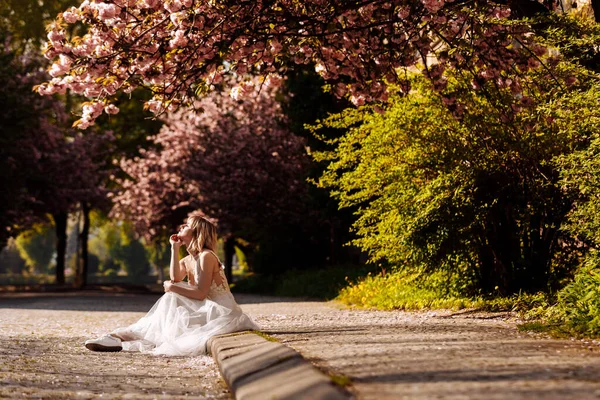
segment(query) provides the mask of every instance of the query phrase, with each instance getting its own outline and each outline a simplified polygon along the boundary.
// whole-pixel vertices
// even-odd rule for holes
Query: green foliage
[[[130,238],[124,242],[117,259],[121,262],[123,269],[130,278],[140,278],[149,274],[149,264],[144,246],[139,241]]]
[[[104,271],[104,276],[113,278],[118,276],[118,272],[116,270],[112,269],[108,269]]]
[[[413,273],[402,271],[391,273],[382,273],[374,275],[370,274],[357,282],[352,282],[341,291],[337,299],[347,305],[365,308],[374,308],[386,310],[400,309],[407,310],[416,310],[430,308],[442,308],[459,309],[467,307],[473,307],[475,303],[473,299],[467,298],[449,288],[448,282],[457,280],[446,272],[439,271],[431,274]]]
[[[329,142],[336,147],[331,151],[315,153],[316,160],[329,162],[329,167],[317,183],[330,191],[343,207],[356,207],[358,219],[353,226],[359,238],[352,242],[369,253],[372,261],[387,260],[393,265],[415,270],[444,270],[460,276],[466,281],[465,288],[474,287],[491,294],[497,286],[502,294],[515,293],[522,289],[533,292],[546,289],[553,271],[551,261],[559,240],[566,240],[559,231],[573,203],[572,194],[564,191],[559,180],[559,165],[553,161],[585,143],[596,127],[594,119],[599,111],[596,105],[600,99],[599,85],[574,64],[558,64],[553,78],[562,82],[569,76],[578,76],[581,87],[558,92],[542,85],[524,92],[533,104],[533,110],[513,111],[520,103],[510,92],[501,90],[487,97],[465,89],[469,78],[459,74],[449,82],[443,98],[420,78],[414,77],[413,90],[409,95],[393,97],[385,113],[379,114],[366,107],[332,116],[317,127],[326,126],[349,130],[343,138]],[[529,77],[533,81],[545,79],[541,70]],[[580,118],[580,110],[589,115],[584,119]]]
[[[268,341],[273,342],[280,342],[277,339],[269,335],[264,333],[264,332],[253,330],[252,333],[257,335],[263,338]]]
[[[232,291],[240,293],[252,293],[296,297],[305,297],[328,300],[335,298],[348,282],[375,270],[375,266],[361,267],[350,265],[340,265],[317,269],[288,270],[278,276],[268,275],[250,274],[232,285]]]
[[[118,224],[107,222],[98,229],[98,234],[90,240],[90,253],[94,254],[98,257],[99,263],[99,271],[106,273],[107,270],[124,270],[130,278],[135,279],[143,277],[149,273],[149,265],[148,256],[142,243],[134,237],[133,230],[127,224],[121,223]]]
[[[31,275],[27,273],[0,273],[0,285],[20,285],[43,284],[55,284],[55,274],[39,274]]]
[[[558,292],[557,296],[558,300],[552,307],[541,307],[534,309],[528,313],[529,318],[536,319],[532,324],[525,326],[535,330],[535,324],[546,326],[551,333],[566,334],[577,336],[596,337],[600,336],[600,254],[596,251],[592,251],[582,266],[577,272],[571,282]]]
[[[40,45],[42,41],[47,39],[46,25],[54,19],[58,13],[63,11],[72,6],[78,6],[81,2],[77,0],[28,1],[10,0],[3,0],[0,4],[0,27],[13,35],[13,40],[21,45],[30,42],[36,47]]]
[[[153,242],[147,243],[144,242],[144,247],[148,256],[148,260],[156,269],[158,271],[162,269],[163,272],[168,271],[169,266],[170,262],[170,254],[171,256],[170,244],[164,240],[158,240]]]
[[[249,270],[247,258],[245,254],[242,249],[238,246],[234,247],[235,252],[240,268],[242,272],[248,271],[248,268]]]
[[[484,311],[496,312],[501,311],[515,311],[524,312],[536,307],[540,307],[548,304],[547,296],[542,293],[530,294],[520,293],[509,296],[502,296],[497,293],[489,297],[475,296],[464,296],[464,291],[460,289],[461,279],[444,271],[438,271],[431,273],[412,273],[405,271],[395,271],[387,273],[383,271],[378,274],[371,274],[351,283],[341,291],[336,300],[346,305],[361,308],[372,308],[386,310],[395,310],[450,309],[457,310],[465,308],[472,308]]]
[[[600,72],[600,53],[598,50],[598,42],[600,42],[600,24],[596,23],[592,18],[583,18],[572,13],[552,13],[538,18],[538,25],[545,28],[541,31],[541,38],[543,43],[548,46],[557,49],[568,59],[596,72]]]
[[[0,251],[0,273],[13,274],[20,274],[25,266],[25,261],[21,257],[18,249],[15,242],[14,238],[10,238],[7,242],[6,247]]]
[[[585,243],[596,248],[600,248],[600,117],[596,110],[582,109],[579,113],[579,117],[587,121],[590,131],[589,145],[575,151],[560,158],[562,182],[566,189],[576,193],[577,201],[569,216],[569,223],[565,228]]]
[[[53,225],[47,224],[35,224],[32,229],[22,233],[16,238],[15,242],[18,250],[21,257],[29,268],[29,272],[34,274],[51,273],[50,266],[54,252],[56,239]]]

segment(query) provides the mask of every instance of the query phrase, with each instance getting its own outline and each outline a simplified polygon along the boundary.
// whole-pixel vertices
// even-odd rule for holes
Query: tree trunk
[[[224,265],[225,263],[225,271],[226,277],[229,283],[233,282],[232,268],[233,256],[235,253],[235,238],[232,236],[228,236],[225,241],[224,246],[225,260]]]
[[[480,270],[480,284],[482,289],[487,293],[498,293],[505,295],[512,293],[519,284],[515,280],[515,269],[518,269],[521,264],[520,243],[520,238],[518,234],[518,229],[511,206],[499,204],[491,213],[489,217],[489,223],[482,236],[480,251],[479,250],[481,263]]]
[[[331,218],[329,225],[330,229],[329,236],[329,254],[328,265],[335,265],[339,262],[337,255],[337,234],[336,236],[337,230],[337,219]]]
[[[88,253],[88,242],[90,223],[90,206],[86,202],[82,202],[82,209],[83,217],[84,221],[82,230],[79,237],[80,242],[81,254],[81,267],[78,266],[78,275],[77,284],[78,288],[84,288],[87,284],[87,278],[89,266]]]
[[[600,22],[600,0],[591,0],[591,3],[594,14],[594,17],[596,22]]]
[[[62,212],[53,214],[54,224],[55,222],[56,240],[56,284],[61,285],[65,285],[65,260],[67,240],[67,213]]]

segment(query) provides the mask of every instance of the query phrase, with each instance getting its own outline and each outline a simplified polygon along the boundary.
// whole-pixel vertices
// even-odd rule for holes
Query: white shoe
[[[112,336],[108,334],[103,336],[96,339],[90,339],[85,342],[85,347],[92,351],[109,352],[117,352],[122,350],[121,339]]]

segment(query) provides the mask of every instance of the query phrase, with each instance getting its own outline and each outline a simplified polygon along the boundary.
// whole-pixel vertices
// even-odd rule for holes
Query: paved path
[[[85,339],[105,333],[116,327],[128,325],[143,316],[157,299],[158,295],[123,295],[99,293],[53,293],[0,297],[0,399],[89,399],[93,398],[114,399],[232,399],[231,395],[211,357],[207,356],[190,358],[176,357],[168,358],[132,353],[94,353],[82,346]]]
[[[546,339],[518,332],[513,321],[498,315],[463,314],[451,317],[446,311],[417,313],[345,310],[328,303],[243,295],[236,295],[242,306],[263,328],[266,333],[297,350],[318,367],[332,374],[350,379],[349,390],[359,399],[600,399],[600,350],[597,344],[578,341]],[[166,358],[124,353],[91,353],[81,346],[83,339],[133,322],[143,315],[159,296],[153,295],[86,294],[82,296],[73,293],[0,298],[0,397],[87,398],[105,392],[104,398],[183,398],[187,396],[224,399],[232,396],[226,391],[211,358]]]
[[[295,349],[321,369],[349,378],[351,383],[348,388],[359,399],[562,399],[600,399],[600,347],[596,343],[566,340],[553,340],[518,332],[515,322],[496,314],[479,315],[465,314],[450,317],[451,312],[426,312],[418,313],[353,310],[338,309],[335,305],[319,302],[294,302],[265,298],[266,304],[255,298],[243,306],[263,328],[265,332]]]

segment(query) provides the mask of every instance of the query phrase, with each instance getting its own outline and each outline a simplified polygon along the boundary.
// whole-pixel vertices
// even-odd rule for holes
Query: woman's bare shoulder
[[[202,257],[203,262],[207,262],[208,261],[212,263],[215,262],[216,262],[218,265],[220,261],[213,251],[209,250],[203,250],[200,254],[201,259]]]

